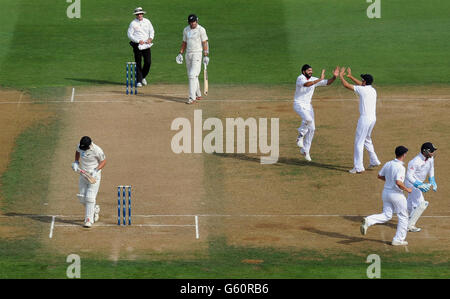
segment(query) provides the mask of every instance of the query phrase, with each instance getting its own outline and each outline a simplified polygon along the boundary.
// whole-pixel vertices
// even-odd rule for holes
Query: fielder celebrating
[[[152,41],[153,41],[155,32],[151,22],[146,18],[143,17],[146,12],[140,7],[139,7],[134,10],[133,14],[137,17],[130,23],[127,33],[128,37],[130,40],[130,45],[132,46],[135,60],[136,63],[137,87],[142,87],[142,85],[147,85],[146,77],[150,71],[151,63],[151,46],[153,45]],[[142,66],[142,57],[144,60],[144,66]]]
[[[189,85],[189,97],[187,104],[195,103],[195,101],[201,99],[201,93],[199,80],[198,78],[201,71],[202,53],[203,50],[203,63],[206,67],[209,63],[209,49],[208,38],[205,28],[198,24],[198,17],[194,14],[188,15],[188,26],[183,29],[183,39],[180,51],[175,61],[179,64],[183,64],[183,53],[186,52],[185,56]]]
[[[85,171],[97,181],[94,183],[89,182],[84,176],[80,175],[79,180],[79,192],[77,196],[80,202],[85,207],[85,214],[84,227],[90,228],[94,222],[98,221],[100,209],[99,205],[96,205],[96,197],[99,189],[101,178],[101,171],[104,167],[106,163],[106,158],[104,152],[100,147],[93,143],[90,137],[84,135],[81,139],[75,153],[75,160],[72,164],[72,169],[76,172]]]
[[[356,85],[349,84],[344,78],[345,68],[341,68],[340,77],[343,86],[355,92],[359,97],[359,108],[360,116],[357,125],[355,137],[354,152],[354,168],[348,171],[353,174],[357,173],[361,173],[366,170],[363,165],[364,148],[369,152],[370,162],[369,168],[377,166],[381,164],[375,152],[371,136],[376,120],[376,101],[377,95],[376,90],[372,87],[373,77],[369,74],[361,74],[362,82],[351,75],[351,68],[346,69],[348,73],[347,75]]]
[[[421,152],[408,163],[408,167],[406,175],[406,186],[412,188],[412,192],[408,195],[408,210],[409,214],[408,231],[413,232],[419,232],[421,229],[415,226],[416,223],[424,211],[428,206],[429,202],[424,199],[423,193],[428,192],[432,186],[433,191],[437,192],[437,186],[434,175],[434,154],[437,149],[431,142],[426,142],[421,147]],[[428,175],[429,177],[429,184],[424,183]]]
[[[311,102],[311,100],[316,86],[327,86],[333,83],[338,75],[339,71],[337,66],[333,73],[333,77],[327,80],[325,79],[325,70],[322,69],[321,78],[312,77],[313,71],[310,65],[306,64],[301,67],[301,75],[298,76],[296,83],[296,89],[294,97],[294,103],[293,107],[295,111],[302,119],[301,125],[298,129],[297,145],[300,149],[300,153],[304,156],[307,161],[311,161],[310,153],[310,149],[315,130],[315,125],[314,112]]]
[[[362,235],[366,235],[369,226],[376,224],[387,222],[392,219],[393,213],[396,213],[398,217],[398,221],[397,230],[392,242],[392,246],[405,245],[409,245],[406,240],[408,221],[407,202],[403,192],[404,191],[411,193],[413,189],[406,187],[403,183],[405,179],[405,168],[403,165],[408,149],[403,146],[398,146],[395,150],[396,159],[393,160],[386,163],[378,174],[378,178],[385,181],[384,188],[382,193],[383,207],[383,213],[369,216],[363,219],[360,229]]]

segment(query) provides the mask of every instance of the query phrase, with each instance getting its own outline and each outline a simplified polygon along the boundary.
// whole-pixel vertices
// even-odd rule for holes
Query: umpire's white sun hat
[[[147,12],[143,11],[142,7],[137,7],[134,11],[133,15],[134,14],[135,15],[140,14],[144,14]]]

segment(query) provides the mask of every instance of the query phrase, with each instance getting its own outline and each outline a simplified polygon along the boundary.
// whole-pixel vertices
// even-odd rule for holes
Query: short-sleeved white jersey
[[[402,161],[395,159],[386,163],[382,168],[379,173],[380,176],[384,176],[385,178],[384,190],[391,192],[402,193],[403,191],[397,186],[396,181],[404,182],[405,178],[405,173],[406,171]]]
[[[198,24],[195,29],[191,29],[190,26],[185,27],[183,31],[183,41],[187,43],[186,49],[186,53],[191,53],[202,52],[203,48],[202,46],[202,42],[209,40],[208,39],[205,28]]]
[[[418,181],[423,182],[426,180],[427,176],[432,177],[434,176],[434,159],[433,157],[426,159],[421,152],[411,160],[408,164],[408,168],[406,174],[406,187],[413,187],[414,182]]]
[[[359,108],[360,116],[362,116],[367,117],[372,119],[376,119],[376,103],[377,93],[375,89],[371,85],[367,85],[363,86],[354,85],[354,89],[355,93],[359,96]]]
[[[296,89],[294,97],[294,102],[303,106],[307,106],[311,105],[311,101],[315,88],[319,86],[326,86],[328,82],[329,81],[325,79],[311,86],[307,87],[304,86],[305,83],[314,81],[318,79],[318,78],[312,76],[308,79],[305,75],[301,74],[297,79],[296,84]]]
[[[91,171],[95,169],[99,164],[102,161],[106,159],[106,157],[102,149],[98,146],[92,142],[90,147],[88,150],[84,151],[79,148],[79,145],[76,150],[76,151],[80,153],[80,158],[79,160],[80,168],[85,170],[87,171]]]

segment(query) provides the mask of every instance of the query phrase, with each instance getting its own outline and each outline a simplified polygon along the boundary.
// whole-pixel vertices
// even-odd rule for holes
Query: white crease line
[[[198,217],[196,214],[195,219],[195,225],[196,239],[199,239],[199,232],[198,221]]]
[[[75,88],[73,88],[72,91],[71,102],[74,102],[74,100]]]
[[[234,214],[236,215],[230,214],[155,214],[151,215],[133,215],[133,217],[140,217],[144,218],[149,217],[193,217],[197,216],[202,217],[363,217],[366,215],[350,215],[328,214]],[[11,216],[5,215],[0,215],[0,218],[19,217],[28,217],[32,218],[37,217],[47,217],[70,218],[84,218],[84,215],[37,215],[25,214],[23,215],[15,215]],[[421,218],[450,218],[450,215],[430,215],[428,216],[421,216]]]
[[[55,226],[55,216],[52,216],[52,220],[50,228],[49,238],[51,239],[53,235],[53,231]]]
[[[183,225],[155,224],[139,224],[125,225],[109,224],[94,224],[93,227],[194,227],[196,226],[191,224],[189,225]],[[82,225],[70,224],[55,224],[55,227],[82,227]]]

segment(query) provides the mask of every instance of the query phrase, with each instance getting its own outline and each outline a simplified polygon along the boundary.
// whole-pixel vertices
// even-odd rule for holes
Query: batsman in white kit
[[[198,24],[198,17],[194,14],[188,15],[188,26],[183,29],[183,39],[180,51],[175,61],[179,64],[183,64],[183,53],[185,52],[186,65],[189,84],[189,96],[187,104],[195,103],[197,100],[201,100],[201,93],[199,80],[198,78],[201,71],[202,53],[203,51],[203,62],[205,69],[209,62],[209,50],[208,37],[205,28]]]
[[[412,188],[412,192],[408,195],[408,210],[409,214],[408,231],[413,232],[418,232],[422,229],[415,226],[419,218],[428,206],[429,202],[424,199],[423,193],[428,192],[432,188],[436,193],[437,189],[437,186],[434,174],[434,154],[437,149],[431,142],[427,142],[422,144],[420,153],[408,163],[408,168],[406,174],[406,186]],[[424,183],[428,175],[429,179],[429,183]]]
[[[314,112],[311,101],[315,88],[321,86],[327,86],[333,83],[339,73],[339,69],[337,66],[333,73],[333,77],[327,80],[325,78],[325,70],[322,69],[321,78],[312,77],[313,71],[310,65],[306,64],[301,67],[301,75],[298,76],[296,82],[296,90],[294,96],[294,103],[293,107],[295,111],[302,119],[301,125],[298,129],[297,145],[300,149],[300,153],[304,156],[307,161],[311,161],[310,150],[315,130],[315,121]]]
[[[382,194],[383,206],[383,210],[381,214],[375,214],[364,218],[360,227],[361,234],[366,236],[368,228],[373,225],[387,222],[392,219],[393,213],[396,213],[398,217],[398,224],[396,233],[391,244],[395,246],[402,245],[409,245],[406,240],[408,221],[407,201],[403,193],[405,191],[411,194],[412,190],[404,185],[405,175],[404,159],[408,150],[405,146],[398,146],[395,150],[396,159],[390,161],[385,164],[378,174],[378,178],[385,181],[384,188]]]
[[[79,191],[77,195],[78,199],[85,209],[84,227],[89,228],[91,227],[93,223],[99,220],[100,207],[96,203],[97,194],[100,186],[101,176],[101,171],[104,167],[106,163],[106,158],[104,152],[98,145],[94,144],[89,136],[83,136],[81,139],[75,153],[75,160],[72,164],[72,169],[76,172],[80,173],[79,180]],[[85,173],[88,175],[81,175]]]
[[[362,173],[365,169],[363,164],[364,148],[368,151],[370,160],[369,168],[375,167],[381,165],[381,163],[376,154],[372,140],[371,135],[376,122],[376,111],[377,91],[372,87],[373,77],[369,74],[361,74],[362,81],[357,79],[351,75],[351,69],[347,68],[347,75],[356,85],[349,84],[344,78],[345,68],[341,68],[340,77],[343,86],[355,92],[359,97],[359,108],[360,116],[358,120],[355,137],[354,152],[354,168],[348,171],[353,174]]]

